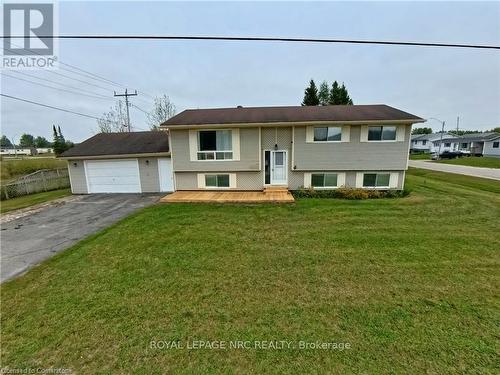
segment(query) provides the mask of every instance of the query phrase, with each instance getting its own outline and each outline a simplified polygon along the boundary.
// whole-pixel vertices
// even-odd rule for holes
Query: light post
[[[431,117],[429,120],[434,120],[440,122],[442,125],[440,140],[439,145],[438,151],[438,155],[437,156],[439,160],[441,156],[441,148],[444,131],[445,125],[445,121],[443,121],[439,119]]]

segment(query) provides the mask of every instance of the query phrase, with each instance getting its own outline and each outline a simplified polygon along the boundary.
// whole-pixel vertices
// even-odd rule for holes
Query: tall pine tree
[[[329,104],[334,105],[352,105],[353,103],[352,99],[351,99],[345,86],[343,82],[341,86],[340,86],[337,81],[334,81],[331,88],[329,98]]]
[[[304,98],[302,104],[302,106],[315,106],[319,105],[318,91],[315,82],[311,78],[310,82],[310,86],[305,89]]]
[[[53,150],[56,155],[60,155],[61,153],[65,151],[65,144],[63,140],[61,138],[62,134],[59,127],[59,135],[55,125],[53,125],[53,142],[52,144]]]
[[[329,86],[327,82],[328,81],[323,81],[320,85],[318,96],[319,102],[320,105],[324,106],[329,104]]]

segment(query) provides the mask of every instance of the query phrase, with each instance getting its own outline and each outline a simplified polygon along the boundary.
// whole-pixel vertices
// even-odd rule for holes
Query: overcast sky
[[[392,46],[270,43],[248,42],[63,40],[58,43],[60,60],[92,72],[133,89],[153,95],[167,94],[179,111],[190,108],[253,106],[300,105],[305,87],[310,79],[344,82],[355,104],[373,104],[384,103],[426,118],[435,117],[445,120],[450,128],[456,127],[456,117],[460,116],[460,128],[486,130],[500,125],[500,51],[490,50]],[[500,45],[500,3],[408,3],[404,2],[336,3],[257,3],[61,2],[59,6],[59,26],[61,34],[118,34],[270,36],[393,40]],[[78,142],[96,133],[97,121],[2,98],[2,134],[18,139],[25,132],[51,138],[51,124],[60,125],[66,138]],[[38,77],[108,96],[110,99],[95,99],[36,86],[2,76],[2,93],[98,116],[113,106],[113,89],[122,90],[120,86],[114,87],[63,71],[59,72],[110,88],[106,90],[42,71],[29,71]],[[143,113],[132,107],[132,125],[139,129],[148,127]],[[145,94],[131,99],[138,106],[148,112],[153,101]],[[440,128],[439,122],[430,121],[426,124],[436,130]]]

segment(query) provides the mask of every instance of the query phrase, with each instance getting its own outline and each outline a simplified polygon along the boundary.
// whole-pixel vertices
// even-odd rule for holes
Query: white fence
[[[1,200],[4,200],[40,192],[66,188],[70,186],[68,171],[65,167],[60,169],[48,169],[40,170],[20,178],[13,182],[1,186]]]

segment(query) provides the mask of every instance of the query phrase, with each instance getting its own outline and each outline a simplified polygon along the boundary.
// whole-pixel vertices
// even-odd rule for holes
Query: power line
[[[67,92],[76,95],[80,95],[98,99],[112,100],[112,98],[110,98],[103,96],[90,95],[73,91],[71,90],[60,88],[55,87],[36,82],[30,80],[17,77],[2,73],[2,75],[10,78],[26,82],[32,84],[48,88],[55,90]]]
[[[90,118],[99,120],[99,118],[91,115],[85,114],[78,112],[48,105],[33,101],[1,93],[0,92],[0,96],[6,97],[12,99],[40,106],[56,110],[74,114],[77,115]]]
[[[126,86],[93,73],[73,65],[59,61],[59,64],[78,70],[77,72],[67,68],[61,67],[59,69],[91,79],[107,84],[113,87],[117,85],[126,88]],[[74,78],[64,75],[60,73],[46,70],[54,74],[60,75],[67,78],[82,82],[86,84],[101,88],[101,89],[108,90],[108,89],[98,85]],[[151,98],[151,99],[155,99],[153,96],[141,90],[141,93]],[[23,47],[11,42],[11,45],[21,48]],[[35,55],[44,56],[39,53],[32,51]],[[14,51],[10,51],[17,55],[22,55],[19,53]]]
[[[88,93],[93,95],[97,95],[103,98],[110,99],[112,99],[98,93],[87,90],[57,82],[49,79],[38,77],[37,76],[18,71],[11,71],[14,73],[19,74],[36,79],[59,85],[65,87],[75,90],[77,90]]]
[[[204,41],[208,40],[217,41],[246,41],[269,42],[287,42],[310,43],[332,43],[355,44],[393,45],[404,46],[435,47],[465,48],[484,49],[500,49],[500,46],[490,45],[464,44],[429,42],[390,41],[376,40],[340,39],[318,38],[302,38],[280,37],[251,37],[243,36],[239,37],[225,36],[183,36],[179,35],[175,36],[161,35],[60,35],[38,36],[30,35],[28,36],[18,36],[17,38],[40,38],[61,39],[113,39],[118,40],[122,39],[149,40],[200,40]],[[15,36],[1,36],[2,39],[9,38],[16,38]]]
[[[134,107],[142,112],[147,115],[149,115],[149,113],[136,105],[131,103],[131,106]]]

